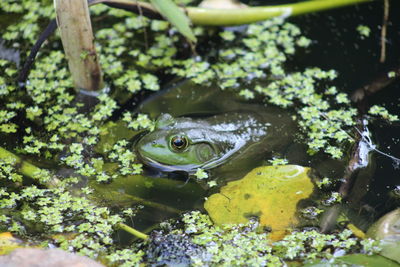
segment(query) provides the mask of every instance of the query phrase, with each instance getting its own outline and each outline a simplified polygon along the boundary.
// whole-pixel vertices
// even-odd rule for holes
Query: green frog
[[[246,166],[252,165],[256,166],[260,158],[266,158],[266,152],[273,152],[289,142],[291,134],[286,127],[294,124],[289,117],[285,115],[269,112],[239,111],[241,112],[227,112],[204,117],[174,117],[167,113],[161,114],[156,122],[155,130],[144,135],[136,143],[136,151],[144,164],[163,172],[183,171],[192,174],[199,168],[209,170],[223,165],[230,169],[242,169]]]

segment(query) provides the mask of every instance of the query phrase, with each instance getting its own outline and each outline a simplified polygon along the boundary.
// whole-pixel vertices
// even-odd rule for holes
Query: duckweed
[[[270,160],[267,161],[273,165],[273,166],[284,165],[288,164],[288,160],[287,159],[273,158]]]
[[[352,232],[346,229],[336,235],[330,234],[321,234],[314,230],[295,231],[280,241],[272,243],[268,240],[268,234],[260,230],[257,222],[251,221],[245,224],[233,225],[214,226],[209,217],[197,211],[194,211],[183,215],[182,220],[184,224],[183,229],[178,229],[168,224],[164,227],[169,231],[168,235],[173,235],[181,238],[180,244],[186,244],[181,247],[180,255],[193,266],[217,265],[220,266],[282,266],[286,262],[294,260],[304,262],[310,261],[317,258],[322,259],[330,259],[334,257],[332,253],[340,251],[343,255],[349,252],[371,254],[375,253],[379,251],[378,242],[370,239],[366,239],[362,240],[354,236]],[[166,247],[158,251],[158,256],[163,258],[164,262],[172,259],[167,256],[177,255],[177,253],[170,253],[171,247]],[[174,258],[174,263],[179,262],[179,258]],[[174,248],[175,251],[180,248]]]
[[[127,127],[134,130],[145,129],[149,129],[150,131],[154,130],[155,124],[155,122],[150,119],[147,114],[137,114],[137,115],[136,119],[133,119],[133,114],[130,112],[124,112],[122,120],[126,122],[127,122]]]
[[[92,203],[86,196],[91,193],[88,189],[80,191],[82,195],[76,196],[69,191],[72,186],[79,181],[76,179],[64,179],[62,183],[53,188],[47,188],[39,187],[35,185],[22,187],[18,194],[14,193],[3,187],[0,192],[2,196],[0,203],[3,213],[1,220],[3,221],[0,227],[0,231],[11,231],[23,235],[30,236],[32,232],[42,232],[41,236],[35,236],[34,239],[54,236],[52,243],[68,250],[72,248],[81,253],[95,258],[104,253],[110,253],[113,249],[113,236],[116,224],[124,220],[118,215],[111,213],[108,208],[99,206]]]
[[[21,175],[16,172],[15,171],[13,167],[15,164],[16,163],[14,159],[10,158],[0,159],[0,178],[3,179],[8,179],[14,182],[22,182],[22,175]]]
[[[131,151],[130,147],[130,143],[125,140],[121,140],[116,143],[113,148],[109,156],[110,159],[115,161],[118,162],[119,166],[119,171],[121,175],[136,174],[142,173],[141,172],[142,168],[141,164],[132,163],[134,162],[136,158],[135,154]]]
[[[45,240],[50,244],[94,258],[104,258],[111,264],[122,266],[135,266],[146,258],[146,243],[121,247],[113,238],[117,230],[117,224],[136,214],[135,209],[116,212],[93,201],[93,188],[78,184],[84,180],[82,176],[102,182],[110,181],[117,176],[141,172],[142,166],[136,162],[136,156],[130,149],[127,140],[119,140],[102,155],[94,155],[93,151],[107,122],[123,104],[121,100],[143,90],[156,91],[160,89],[159,74],[171,75],[191,80],[199,84],[217,84],[221,89],[234,91],[246,99],[262,97],[268,105],[295,108],[300,126],[304,131],[311,154],[322,150],[336,158],[343,156],[342,145],[353,141],[347,133],[354,124],[355,110],[350,107],[348,97],[330,84],[336,77],[336,71],[310,68],[301,72],[285,73],[285,63],[297,50],[309,47],[313,42],[302,35],[298,27],[279,19],[270,20],[239,30],[224,30],[218,33],[221,41],[218,53],[213,49],[193,57],[185,56],[191,52],[168,22],[152,20],[98,4],[90,9],[95,22],[106,14],[115,17],[112,24],[95,31],[96,44],[107,88],[92,98],[96,104],[86,114],[81,111],[83,104],[75,92],[57,32],[42,49],[24,87],[15,84],[18,68],[17,63],[0,59],[0,82],[0,131],[7,136],[16,134],[19,143],[12,149],[19,153],[47,159],[75,171],[71,174],[53,173],[47,170],[35,174],[36,179],[32,184],[26,183],[12,160],[4,159],[0,160],[0,208],[2,209],[0,231],[9,231],[38,242]],[[209,217],[198,212],[183,215],[183,227],[172,230],[172,234],[183,236],[202,250],[205,254],[195,254],[189,259],[193,265],[258,265],[281,266],[283,261],[294,259],[331,258],[330,248],[371,253],[376,251],[373,240],[356,240],[349,231],[341,235],[324,235],[314,231],[298,231],[271,246],[266,233],[257,228],[257,222],[240,225],[213,226]],[[26,0],[18,2],[5,0],[0,7],[1,12],[13,13],[20,18],[0,32],[7,45],[20,48],[22,59],[26,58],[28,49],[35,42],[44,24],[55,17],[53,4],[47,1],[34,2]],[[132,130],[153,129],[154,123],[148,115],[124,112],[122,118]],[[379,115],[390,120],[398,120],[384,109],[375,107],[369,111],[371,115]],[[214,33],[197,26],[194,30],[196,35],[205,38]],[[110,161],[118,165],[116,172],[108,173],[104,166]],[[199,168],[197,179],[206,179],[208,174]],[[285,164],[285,159],[272,159],[271,164]],[[336,202],[341,196],[332,195],[332,199]],[[215,181],[209,181],[209,187],[216,185]],[[190,1],[180,0],[184,4]]]
[[[197,179],[201,180],[203,179],[207,179],[208,177],[208,176],[207,172],[200,168],[198,168],[195,174],[193,175],[195,175]]]
[[[368,26],[364,25],[358,25],[357,28],[358,33],[359,31],[360,37],[361,39],[365,39],[365,38],[370,36],[371,30]]]
[[[375,105],[374,105],[369,109],[368,113],[372,115],[379,116],[386,120],[393,122],[395,121],[399,121],[399,117],[397,115],[393,115],[389,113],[387,109],[381,106]]]

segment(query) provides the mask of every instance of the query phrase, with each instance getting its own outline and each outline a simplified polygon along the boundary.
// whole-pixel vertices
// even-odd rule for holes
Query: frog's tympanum
[[[259,114],[250,112],[230,112],[211,116],[204,118],[195,118],[183,117],[175,118],[168,114],[163,114],[157,119],[155,130],[141,137],[136,144],[137,152],[144,164],[164,172],[183,171],[190,173],[195,172],[197,168],[201,168],[205,170],[214,168],[229,161],[238,156],[244,156],[244,152],[250,150],[265,151],[266,146],[259,146],[269,135],[271,131],[275,131],[269,122],[264,117]]]

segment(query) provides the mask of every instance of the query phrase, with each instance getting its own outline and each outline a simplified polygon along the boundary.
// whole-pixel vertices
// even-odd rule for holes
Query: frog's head
[[[185,171],[190,173],[212,161],[218,157],[219,151],[218,147],[206,138],[206,134],[202,134],[202,129],[198,129],[192,125],[187,125],[181,120],[179,121],[168,114],[162,114],[156,121],[155,130],[141,137],[136,144],[136,149],[144,164],[158,169],[162,171]]]

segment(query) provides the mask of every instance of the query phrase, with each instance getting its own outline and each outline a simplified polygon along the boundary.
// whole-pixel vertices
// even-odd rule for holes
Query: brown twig
[[[25,83],[35,59],[37,54],[44,42],[48,39],[50,35],[52,35],[57,28],[57,24],[55,19],[53,19],[47,26],[43,32],[42,32],[32,48],[31,47],[30,53],[19,74],[18,81],[20,83]]]
[[[354,145],[352,150],[351,157],[346,167],[343,177],[343,181],[339,189],[339,193],[340,193],[343,199],[346,199],[349,193],[351,188],[354,181],[353,177],[357,170],[364,168],[368,165],[368,153],[362,148],[368,145],[365,140],[362,135],[362,134],[366,132],[366,128],[365,121],[360,118],[356,127],[355,135],[356,141]],[[368,152],[371,150],[367,151]]]
[[[352,150],[351,157],[348,163],[344,172],[342,182],[338,191],[342,197],[343,204],[348,198],[350,192],[355,181],[356,175],[360,169],[366,168],[369,162],[368,155],[371,150],[371,148],[367,141],[368,136],[364,135],[369,132],[366,128],[365,121],[360,117],[356,126],[354,135],[355,143]],[[341,210],[341,205],[334,205],[325,212],[323,217],[320,222],[320,227],[322,232],[329,232],[334,226],[340,214]]]
[[[153,19],[164,20],[164,19],[158,11],[149,3],[136,1],[132,3],[132,2],[127,1],[123,0],[117,1],[119,0],[91,0],[89,4],[93,5],[101,3],[111,7],[121,9],[142,15],[151,19]]]
[[[388,86],[395,81],[400,77],[400,66],[395,67],[397,68],[393,68],[388,71],[382,73],[376,77],[370,82],[362,87],[355,90],[351,97],[352,101],[358,104],[359,104],[359,108],[362,112],[364,108],[364,107],[361,106],[366,103],[365,102],[367,97],[376,93],[380,91]],[[393,73],[393,75],[389,75],[389,73]]]
[[[381,30],[381,48],[380,59],[380,63],[384,63],[386,58],[386,37],[387,29],[389,14],[389,0],[385,0],[384,3],[384,9],[383,20]]]
[[[147,51],[149,46],[148,41],[148,37],[146,28],[143,28],[145,48]],[[143,11],[140,5],[139,6],[139,2],[136,0],[136,4],[138,8],[139,14],[139,18],[141,22],[142,24],[143,22]]]

